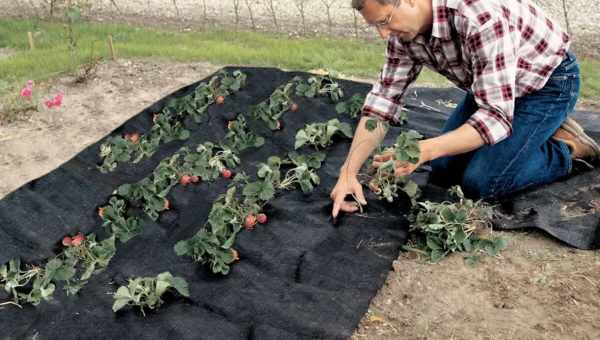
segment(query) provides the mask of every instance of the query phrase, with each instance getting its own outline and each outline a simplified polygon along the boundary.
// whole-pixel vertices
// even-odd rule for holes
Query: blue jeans
[[[570,150],[564,143],[550,138],[564,121],[568,113],[573,110],[579,94],[580,79],[579,67],[574,54],[569,52],[542,89],[516,99],[512,125],[513,129],[512,134],[504,140],[494,145],[486,145],[472,152],[460,155],[439,158],[431,162],[432,169],[430,180],[434,184],[445,186],[460,184],[466,195],[473,198],[496,199],[532,186],[549,183],[569,174],[572,166]],[[448,119],[443,128],[443,133],[453,130],[463,125],[478,108],[473,96],[470,91]]]

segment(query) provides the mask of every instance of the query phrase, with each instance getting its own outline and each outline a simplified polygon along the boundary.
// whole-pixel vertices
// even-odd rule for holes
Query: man
[[[600,148],[574,120],[565,118],[575,105],[579,90],[579,69],[574,55],[569,51],[570,39],[557,24],[545,16],[541,9],[528,0],[353,0],[352,5],[370,25],[375,26],[382,38],[387,40],[386,61],[379,78],[366,98],[361,118],[346,160],[340,170],[340,176],[330,195],[334,203],[332,214],[335,218],[340,211],[353,212],[366,203],[357,174],[362,165],[385,136],[385,129],[381,121],[399,123],[402,97],[408,85],[416,79],[423,65],[437,71],[468,93],[444,125],[442,135],[420,141],[421,157],[417,164],[396,162],[395,176],[410,175],[420,165],[429,161],[432,167],[431,181],[445,185],[460,184],[467,195],[483,198],[496,198],[532,186],[551,182],[570,173],[574,160],[597,158],[600,154]],[[378,128],[371,132],[364,127],[368,116],[379,118]],[[390,153],[374,156],[373,166],[378,167],[391,158]],[[346,201],[347,195],[352,195],[357,201]]]

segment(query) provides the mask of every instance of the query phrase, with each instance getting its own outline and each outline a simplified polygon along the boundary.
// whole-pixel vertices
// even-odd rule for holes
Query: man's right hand
[[[364,205],[368,204],[364,196],[362,187],[356,176],[351,174],[345,174],[343,169],[338,180],[329,197],[334,201],[332,213],[332,217],[336,218],[340,210],[346,212],[355,212],[359,210],[358,204]],[[354,195],[358,200],[358,203],[355,201],[346,201],[345,199],[347,195]]]

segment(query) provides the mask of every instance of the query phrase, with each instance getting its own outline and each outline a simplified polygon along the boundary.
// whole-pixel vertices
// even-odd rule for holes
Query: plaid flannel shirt
[[[443,75],[459,87],[473,92],[479,109],[466,121],[477,130],[486,144],[495,144],[511,135],[515,99],[542,88],[555,68],[560,64],[570,45],[570,38],[533,3],[528,0],[433,0],[433,24],[430,37],[418,36],[411,42],[403,42],[393,35],[388,38],[386,53],[386,61],[379,78],[366,98],[362,111],[365,116],[378,116],[396,125],[401,122],[402,97],[408,87],[416,78],[424,65]]]

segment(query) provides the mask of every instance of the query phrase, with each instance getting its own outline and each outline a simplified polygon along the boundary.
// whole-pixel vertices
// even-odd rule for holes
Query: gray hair
[[[365,1],[368,1],[366,0],[352,0],[352,8],[353,8],[358,11],[360,11],[363,9]],[[398,0],[373,0],[376,1],[382,5],[391,4],[395,3]]]

